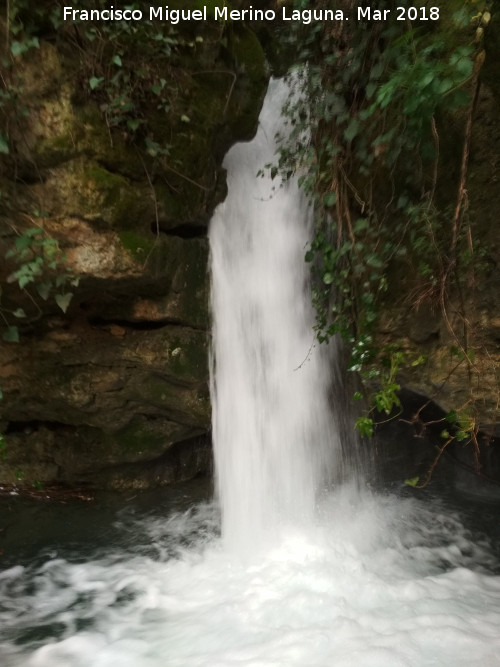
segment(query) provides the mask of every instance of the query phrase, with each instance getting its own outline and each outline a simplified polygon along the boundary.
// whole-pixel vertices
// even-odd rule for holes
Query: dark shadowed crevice
[[[100,316],[96,316],[88,320],[89,324],[94,327],[103,327],[118,326],[128,330],[137,331],[152,331],[161,329],[167,327],[177,327],[199,331],[207,331],[202,327],[198,327],[194,326],[190,323],[171,318],[165,318],[153,321],[149,320],[134,321],[111,318],[112,319],[106,319]]]
[[[427,397],[404,388],[399,393],[402,405],[402,412],[391,419],[381,415],[381,424],[376,428],[375,443],[379,481],[403,487],[406,479],[419,478],[419,483],[433,488],[441,484],[452,488],[463,496],[489,501],[500,499],[500,438],[490,429],[486,428],[477,432],[478,452],[473,442],[468,439],[461,440],[453,438],[448,445],[444,446],[450,436],[454,436],[460,429],[459,425],[446,420],[446,412],[436,403]]]
[[[165,228],[160,225],[158,226],[156,222],[151,223],[151,231],[156,235],[158,232],[166,236],[171,236],[180,238],[186,240],[198,238],[206,238],[207,234],[207,226],[202,224],[181,224],[173,227]]]
[[[98,486],[120,490],[152,488],[178,482],[187,481],[199,477],[212,476],[212,453],[211,432],[205,432],[174,443],[160,456],[154,459],[140,462],[118,464],[104,468],[98,472]],[[95,474],[92,480],[95,484]]]
[[[43,428],[53,431],[60,431],[75,428],[74,426],[58,422],[41,420],[28,420],[24,421],[10,421],[7,426],[4,432],[5,436],[17,434],[29,435]]]

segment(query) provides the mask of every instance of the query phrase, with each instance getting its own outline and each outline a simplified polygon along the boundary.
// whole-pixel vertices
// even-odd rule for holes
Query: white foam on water
[[[15,566],[0,577],[0,651],[5,667],[144,667],[325,666],[385,667],[390,666],[495,666],[500,654],[500,578],[487,572],[496,563],[485,537],[472,536],[451,510],[394,497],[355,494],[343,489],[324,499],[316,520],[306,532],[302,527],[284,529],[280,543],[246,562],[236,557],[212,531],[216,519],[205,506],[203,516],[179,515],[166,522],[158,519],[136,527],[138,534],[147,530],[142,546],[127,554],[111,554],[82,564],[53,559],[34,571]],[[184,535],[202,534],[198,541],[185,544]],[[144,554],[154,546],[154,557]]]
[[[293,184],[272,194],[268,179],[256,182],[255,171],[272,157],[279,110],[287,90],[274,83],[264,109],[258,142],[235,148],[228,157],[230,197],[217,213],[211,229],[215,322],[213,393],[218,494],[222,515],[222,539],[219,535],[219,507],[201,504],[182,514],[123,525],[123,529],[136,535],[136,547],[96,554],[82,563],[51,557],[41,566],[16,566],[0,573],[0,652],[2,667],[494,667],[500,665],[500,580],[497,561],[484,534],[471,534],[456,513],[437,503],[360,492],[358,484],[320,493],[339,447],[328,404],[328,364],[316,350],[309,356],[312,323],[303,257],[307,236],[307,209]]]

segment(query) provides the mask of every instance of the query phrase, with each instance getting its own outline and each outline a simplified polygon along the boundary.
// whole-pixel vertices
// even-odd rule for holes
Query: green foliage
[[[374,422],[371,418],[367,417],[359,417],[357,420],[355,425],[361,435],[365,437],[372,437],[374,430]]]
[[[478,429],[475,419],[468,410],[466,408],[459,410],[451,410],[446,414],[445,419],[453,427],[453,436],[448,429],[444,429],[440,436],[445,439],[452,438],[460,442],[465,440],[470,441],[474,439]]]
[[[373,350],[369,336],[355,342],[353,349],[350,370],[359,370],[362,378],[367,384],[376,380],[377,390],[370,394],[368,402],[369,406],[366,414],[358,418],[355,425],[361,435],[370,437],[373,433],[380,415],[385,415],[385,418],[393,418],[394,411],[401,412],[401,403],[398,393],[401,387],[396,378],[401,369],[406,366],[414,366],[426,362],[425,356],[421,355],[417,358],[412,360],[410,355],[397,346],[388,346],[381,352],[377,358],[373,358]],[[363,398],[359,391],[353,395],[354,401]]]
[[[18,327],[14,325],[8,325],[2,335],[3,340],[7,342],[19,342],[19,334]]]
[[[11,75],[17,61],[34,49],[39,49],[40,44],[38,36],[26,31],[25,21],[20,17],[24,11],[28,16],[30,9],[28,0],[8,0],[8,14],[9,22],[7,28],[5,47],[0,53],[0,67],[2,71],[0,90],[0,154],[8,155],[10,151],[9,142],[9,131],[10,121],[13,115],[24,116],[28,114],[27,108],[19,103],[20,88]],[[32,8],[31,17],[42,16],[40,8]]]
[[[175,25],[157,20],[149,21],[146,11],[143,20],[136,22],[119,21],[101,22],[98,27],[91,23],[78,20],[72,24],[84,49],[85,57],[81,74],[91,96],[96,100],[109,128],[119,128],[125,137],[146,149],[146,153],[153,157],[169,155],[170,146],[157,137],[153,119],[156,113],[170,114],[174,118],[183,122],[189,122],[189,117],[179,103],[182,81],[186,74],[181,65],[184,52],[190,54],[203,43],[203,37],[185,38]],[[71,5],[76,9],[103,8],[107,3],[96,0],[90,3],[86,0],[78,0]],[[140,7],[140,3],[132,3],[126,7],[132,10]]]
[[[8,141],[4,134],[0,132],[0,153],[3,154],[8,154],[9,152],[9,148]]]
[[[159,114],[168,114],[178,122],[189,123],[191,118],[180,101],[183,96],[183,86],[188,76],[183,66],[185,56],[202,49],[204,40],[201,35],[185,36],[189,31],[183,30],[167,21],[149,20],[148,13],[140,3],[129,3],[123,8],[131,11],[142,8],[145,17],[140,21],[83,21],[79,17],[74,21],[62,22],[63,3],[42,0],[34,6],[31,0],[9,0],[8,53],[1,56],[4,73],[0,95],[0,153],[9,154],[9,127],[13,116],[25,113],[19,106],[19,85],[14,74],[16,66],[23,58],[39,48],[41,39],[56,43],[62,52],[72,48],[80,53],[80,66],[76,74],[83,91],[97,103],[110,130],[119,129],[122,137],[134,143],[151,155],[150,143],[158,147],[153,156],[169,155],[169,145],[158,137],[158,128],[155,119]],[[109,9],[109,4],[103,0],[75,0],[70,6],[75,10]]]
[[[144,20],[140,22],[108,22],[96,27],[85,22],[76,23],[75,28],[85,45],[86,59],[83,76],[87,75],[87,83],[90,94],[96,99],[109,127],[120,127],[130,139],[156,143],[146,108],[169,113],[178,94],[176,80],[167,76],[169,61],[178,48],[186,45],[172,25],[160,25]],[[148,63],[137,67],[137,48],[150,43],[152,38],[155,48]],[[89,3],[76,3],[75,8],[80,6],[87,8]],[[137,8],[138,4],[132,4],[131,9]],[[155,156],[161,153],[156,151]]]
[[[32,48],[39,48],[39,41],[37,37],[33,37],[19,41],[15,40],[11,42],[10,49],[12,55],[16,57],[22,55],[26,53]]]
[[[5,253],[5,259],[11,263],[13,269],[7,277],[6,283],[17,284],[20,292],[28,297],[28,301],[36,310],[35,318],[39,313],[40,309],[36,301],[35,293],[45,301],[51,296],[62,311],[66,312],[74,293],[69,289],[78,285],[79,279],[68,268],[66,264],[66,258],[57,241],[48,235],[42,227],[30,227],[17,235],[12,247]],[[19,342],[19,330],[17,325],[12,323],[12,319],[17,320],[29,320],[24,308],[20,307],[10,308],[2,304],[0,300],[0,315],[5,325],[2,334],[3,340],[7,342]],[[0,299],[3,294],[0,285]]]
[[[447,235],[453,212],[437,203],[434,196],[437,185],[439,150],[438,121],[465,107],[471,101],[463,86],[473,75],[474,49],[468,36],[461,35],[458,27],[452,39],[432,21],[359,22],[354,30],[344,26],[341,40],[338,32],[322,24],[292,27],[290,41],[299,45],[298,69],[294,70],[294,79],[302,90],[286,108],[292,130],[289,139],[282,143],[278,165],[268,166],[286,177],[298,172],[299,183],[314,205],[316,220],[315,235],[305,255],[314,277],[313,300],[317,314],[316,331],[320,342],[340,333],[352,348],[351,369],[360,373],[370,390],[368,413],[356,422],[363,435],[373,434],[373,413],[389,416],[400,407],[396,374],[406,366],[417,366],[424,358],[413,359],[399,351],[379,349],[373,340],[381,308],[398,293],[397,276],[402,267],[420,283],[425,294],[438,294],[447,271],[450,241]],[[316,0],[295,0],[295,9],[313,9],[320,5]],[[379,4],[378,9],[393,9],[389,1]]]

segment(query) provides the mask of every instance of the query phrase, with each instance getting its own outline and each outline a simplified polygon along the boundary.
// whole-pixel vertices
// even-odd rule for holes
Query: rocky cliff
[[[101,25],[59,25],[49,22],[49,3],[42,3],[37,15],[23,13],[23,2],[11,21],[10,50],[4,57],[1,112],[2,130],[0,252],[1,314],[4,339],[0,344],[1,431],[4,435],[0,468],[0,483],[86,482],[109,487],[142,487],[191,477],[209,467],[210,406],[208,392],[207,223],[226,190],[221,161],[230,144],[253,136],[267,80],[264,54],[254,33],[246,27],[214,23],[181,23],[176,27],[147,25],[103,35]],[[21,278],[31,270],[33,280]]]

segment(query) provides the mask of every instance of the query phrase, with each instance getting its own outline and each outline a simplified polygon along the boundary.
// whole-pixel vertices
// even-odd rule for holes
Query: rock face
[[[176,33],[179,50],[174,60],[165,57],[159,87],[171,86],[172,109],[157,109],[155,94],[145,93],[144,109],[154,141],[133,141],[123,122],[111,127],[101,100],[82,79],[84,52],[70,49],[67,40],[40,36],[40,46],[15,60],[8,74],[9,89],[18,91],[14,107],[6,110],[9,149],[0,166],[0,257],[4,257],[31,228],[41,244],[22,259],[16,252],[0,263],[2,333],[17,325],[20,342],[0,341],[0,430],[6,439],[0,466],[0,481],[89,483],[103,487],[145,487],[191,477],[209,468],[208,324],[207,225],[215,206],[225,195],[225,176],[220,166],[225,153],[232,143],[252,137],[267,84],[264,54],[254,33],[243,27],[200,25],[195,36],[186,22],[186,34]],[[11,274],[38,255],[44,255],[47,241],[58,243],[54,266],[50,267],[45,254],[43,270],[34,282],[21,286]],[[133,67],[149,68],[147,48],[142,58]]]

